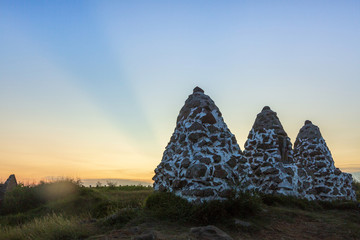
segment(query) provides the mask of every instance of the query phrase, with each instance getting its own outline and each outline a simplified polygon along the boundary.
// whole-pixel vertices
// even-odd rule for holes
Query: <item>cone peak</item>
[[[286,132],[285,132],[281,123],[278,117],[277,118],[277,113],[272,110],[271,110],[269,106],[265,106],[262,110],[257,116],[255,121],[253,127],[254,130],[267,129],[275,129],[275,130],[277,134],[287,136]]]
[[[300,130],[297,136],[296,142],[294,143],[297,143],[298,139],[321,139],[322,137],[319,127],[313,124],[310,120],[306,120],[304,125]]]
[[[198,93],[196,92],[203,93],[204,93],[204,90],[197,86],[193,89],[193,93]]]
[[[270,110],[271,111],[270,107],[268,106],[264,106],[262,110],[262,112],[265,111]]]
[[[305,125],[308,125],[313,123],[309,120],[306,120],[305,123]]]

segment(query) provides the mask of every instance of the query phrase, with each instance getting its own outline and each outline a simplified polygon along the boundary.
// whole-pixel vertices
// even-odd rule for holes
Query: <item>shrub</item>
[[[25,212],[37,208],[46,203],[60,199],[79,192],[80,186],[75,181],[69,180],[62,180],[57,182],[49,183],[45,183],[43,182],[38,185],[32,186],[24,186],[20,185],[11,191],[6,194],[0,210],[0,214],[15,214]]]
[[[115,189],[117,184],[116,182],[108,181],[107,182],[107,186],[111,189]]]
[[[152,215],[161,219],[187,222],[203,224],[210,224],[226,220],[233,217],[245,217],[252,216],[259,212],[261,208],[261,199],[256,194],[244,193],[239,194],[237,197],[222,201],[216,200],[205,202],[198,204],[191,203],[184,199],[172,193],[164,192],[155,192],[148,197],[146,201],[145,207]]]
[[[332,210],[330,209],[345,210],[359,210],[358,203],[351,201],[343,201],[339,200],[337,201],[318,201],[318,203],[323,209]]]
[[[294,208],[298,208],[304,210],[321,210],[325,209],[329,210],[333,209],[344,210],[358,210],[358,203],[351,201],[342,200],[330,201],[310,201],[306,199],[302,199],[291,196],[279,195],[270,195],[262,194],[261,197],[263,203],[270,206],[284,206]]]
[[[145,205],[145,209],[150,210],[153,215],[161,219],[173,220],[186,219],[191,215],[191,211],[193,206],[186,200],[172,193],[164,192],[156,192],[147,197]]]
[[[262,203],[260,198],[257,194],[248,192],[240,192],[227,200],[221,201],[216,200],[207,202],[197,205],[193,205],[192,214],[189,221],[205,224],[211,224],[227,220],[234,217],[246,217],[253,216],[260,212]]]
[[[302,199],[292,196],[279,195],[261,194],[261,199],[264,204],[271,206],[285,206],[294,208],[298,208],[304,210],[311,210],[320,209],[321,207],[318,203],[314,201],[310,201],[306,199]]]

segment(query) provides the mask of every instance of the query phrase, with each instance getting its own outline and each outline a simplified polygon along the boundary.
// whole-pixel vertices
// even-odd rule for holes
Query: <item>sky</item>
[[[276,112],[293,143],[299,130],[307,119],[318,125],[332,153],[337,167],[347,172],[360,172],[360,1],[89,1],[5,1],[0,1],[0,181],[4,181],[13,172],[23,183],[56,177],[129,179],[149,182],[175,127],[176,118],[187,97],[195,86],[200,86],[215,102],[222,112],[225,121],[242,149],[257,114],[266,104]]]

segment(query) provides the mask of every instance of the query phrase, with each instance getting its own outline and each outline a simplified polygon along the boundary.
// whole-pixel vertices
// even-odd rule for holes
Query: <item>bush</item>
[[[116,182],[108,181],[107,182],[107,187],[111,189],[115,189],[116,187]]]
[[[164,192],[155,192],[149,196],[146,200],[145,209],[150,210],[152,214],[156,217],[161,219],[172,220],[187,219],[191,215],[191,211],[193,206],[186,200],[172,193]]]
[[[292,196],[279,195],[261,194],[261,199],[264,204],[271,206],[285,206],[294,208],[298,208],[304,210],[311,210],[320,209],[321,207],[318,203],[314,201],[310,201],[306,199],[302,199]]]
[[[30,210],[35,209],[46,203],[60,199],[79,192],[80,191],[80,187],[77,182],[70,180],[62,180],[57,182],[49,183],[40,183],[39,185],[31,186],[26,186],[20,185],[11,191],[6,194],[1,206],[0,212],[2,215],[9,214],[13,214],[22,213]]]
[[[161,219],[168,220],[179,221],[202,224],[211,224],[227,220],[233,217],[245,217],[252,216],[259,212],[261,208],[261,200],[257,195],[248,193],[242,193],[238,196],[224,201],[215,200],[196,204],[191,203],[184,199],[172,193],[164,192],[156,192],[149,196],[146,201],[145,208],[147,210],[154,216]]]
[[[298,208],[304,210],[324,210],[322,209],[331,210],[335,209],[342,210],[358,210],[358,203],[351,201],[342,200],[330,201],[310,201],[306,199],[302,199],[291,196],[279,195],[270,195],[262,194],[261,197],[263,203],[270,206],[284,206],[294,208]]]
[[[337,200],[339,201],[318,201],[318,204],[324,209],[331,210],[335,209],[340,210],[359,210],[358,204],[357,202],[349,201],[343,201]]]
[[[195,222],[201,224],[213,224],[218,222],[222,222],[235,217],[245,218],[248,217],[253,216],[260,212],[262,203],[260,198],[257,194],[253,193],[246,192],[244,193],[240,193],[235,197],[233,197],[227,200],[221,201],[218,200],[206,202],[198,205],[193,205],[192,214],[191,212],[190,221]]]
[[[42,199],[34,188],[30,187],[23,187],[19,186],[14,189],[6,194],[1,206],[0,210],[2,215],[8,214],[12,213],[13,214],[21,213],[38,207],[44,203],[44,199]]]

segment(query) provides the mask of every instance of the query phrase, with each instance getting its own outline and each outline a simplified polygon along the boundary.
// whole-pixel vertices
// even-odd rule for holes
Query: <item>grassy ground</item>
[[[188,231],[192,227],[211,224],[217,226],[236,239],[360,239],[360,213],[358,203],[348,202],[312,202],[289,197],[278,196],[242,194],[224,202],[215,201],[201,205],[193,205],[182,199],[167,193],[153,193],[152,188],[140,186],[105,187],[89,188],[81,187],[80,183],[70,180],[65,180],[52,183],[42,183],[32,187],[20,186],[8,193],[0,208],[0,239],[94,239],[126,239],[152,231],[160,239],[189,239]],[[360,183],[354,185],[359,197],[360,195]]]
[[[83,239],[86,237],[106,231],[112,227],[111,222],[107,217],[125,209],[135,209],[128,213],[128,219],[122,220],[126,222],[134,216],[135,212],[143,208],[146,197],[152,192],[152,188],[140,186],[132,186],[87,188],[81,187],[79,183],[71,180],[65,180],[52,183],[44,183],[34,186],[19,186],[14,190],[7,194],[0,208],[0,239]],[[120,226],[117,222],[114,226]]]

